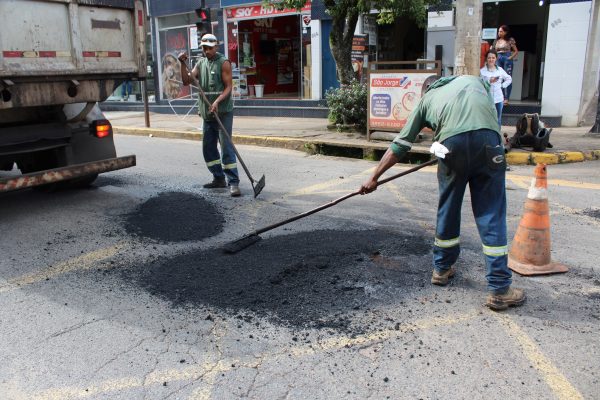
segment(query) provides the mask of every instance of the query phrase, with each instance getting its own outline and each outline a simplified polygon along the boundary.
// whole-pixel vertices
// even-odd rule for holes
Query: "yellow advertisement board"
[[[436,74],[435,69],[430,72],[416,73],[374,71],[369,72],[369,115],[368,126],[369,130],[384,130],[399,131],[405,124],[410,114],[420,100],[423,83],[428,77]]]

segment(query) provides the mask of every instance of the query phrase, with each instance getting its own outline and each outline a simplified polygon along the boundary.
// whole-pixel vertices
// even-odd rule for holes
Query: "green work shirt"
[[[201,58],[197,64],[199,75],[199,80],[200,86],[205,93],[211,104],[225,90],[225,85],[222,79],[222,65],[228,61],[223,54],[217,52],[211,61],[206,57]],[[233,111],[233,101],[230,94],[228,97],[220,102],[218,106],[218,113],[221,114]],[[199,113],[204,120],[211,120],[215,118],[208,111],[208,106],[200,96],[198,103],[198,107]]]
[[[435,82],[427,91],[409,117],[405,126],[395,138],[390,148],[399,159],[412,147],[412,143],[423,128],[428,127],[434,131],[434,140],[440,142],[448,138],[465,132],[482,129],[491,129],[500,135],[496,111],[489,88],[489,84],[485,82],[478,77],[465,75],[456,77],[443,78]]]

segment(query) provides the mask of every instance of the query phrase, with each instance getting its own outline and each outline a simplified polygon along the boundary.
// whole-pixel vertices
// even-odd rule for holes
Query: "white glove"
[[[436,141],[431,146],[429,150],[430,152],[439,158],[445,158],[445,155],[449,153],[449,151],[445,146],[440,143]]]

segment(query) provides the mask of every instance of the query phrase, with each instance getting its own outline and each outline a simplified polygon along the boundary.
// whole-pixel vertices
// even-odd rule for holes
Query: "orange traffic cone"
[[[549,210],[547,192],[547,173],[545,164],[537,164],[535,171],[535,177],[532,181],[524,208],[524,213],[512,243],[508,259],[508,265],[511,270],[525,276],[568,272],[568,268],[562,264],[551,261],[550,249],[551,247]]]

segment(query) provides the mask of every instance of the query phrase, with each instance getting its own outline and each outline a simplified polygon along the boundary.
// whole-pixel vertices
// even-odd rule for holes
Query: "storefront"
[[[593,29],[593,21],[597,21],[599,3],[588,0],[483,0],[482,39],[482,49],[493,42],[501,25],[507,25],[519,51],[514,61],[512,91],[509,100],[509,112],[540,112],[543,117],[556,118],[565,126],[573,126],[581,122],[586,111],[593,102],[593,93],[598,80],[598,54],[599,32]],[[430,60],[441,56],[444,73],[450,75],[453,71],[455,30],[453,8],[449,3],[445,12],[429,11],[427,35],[427,53]]]
[[[300,11],[293,9],[278,10],[272,5],[265,5],[261,3],[248,4],[242,0],[221,0],[225,20],[227,36],[225,44],[226,55],[232,62],[234,85],[234,98],[241,99],[247,98],[296,99],[312,99],[313,62],[311,40],[311,23],[310,12],[311,6],[309,1]]]

